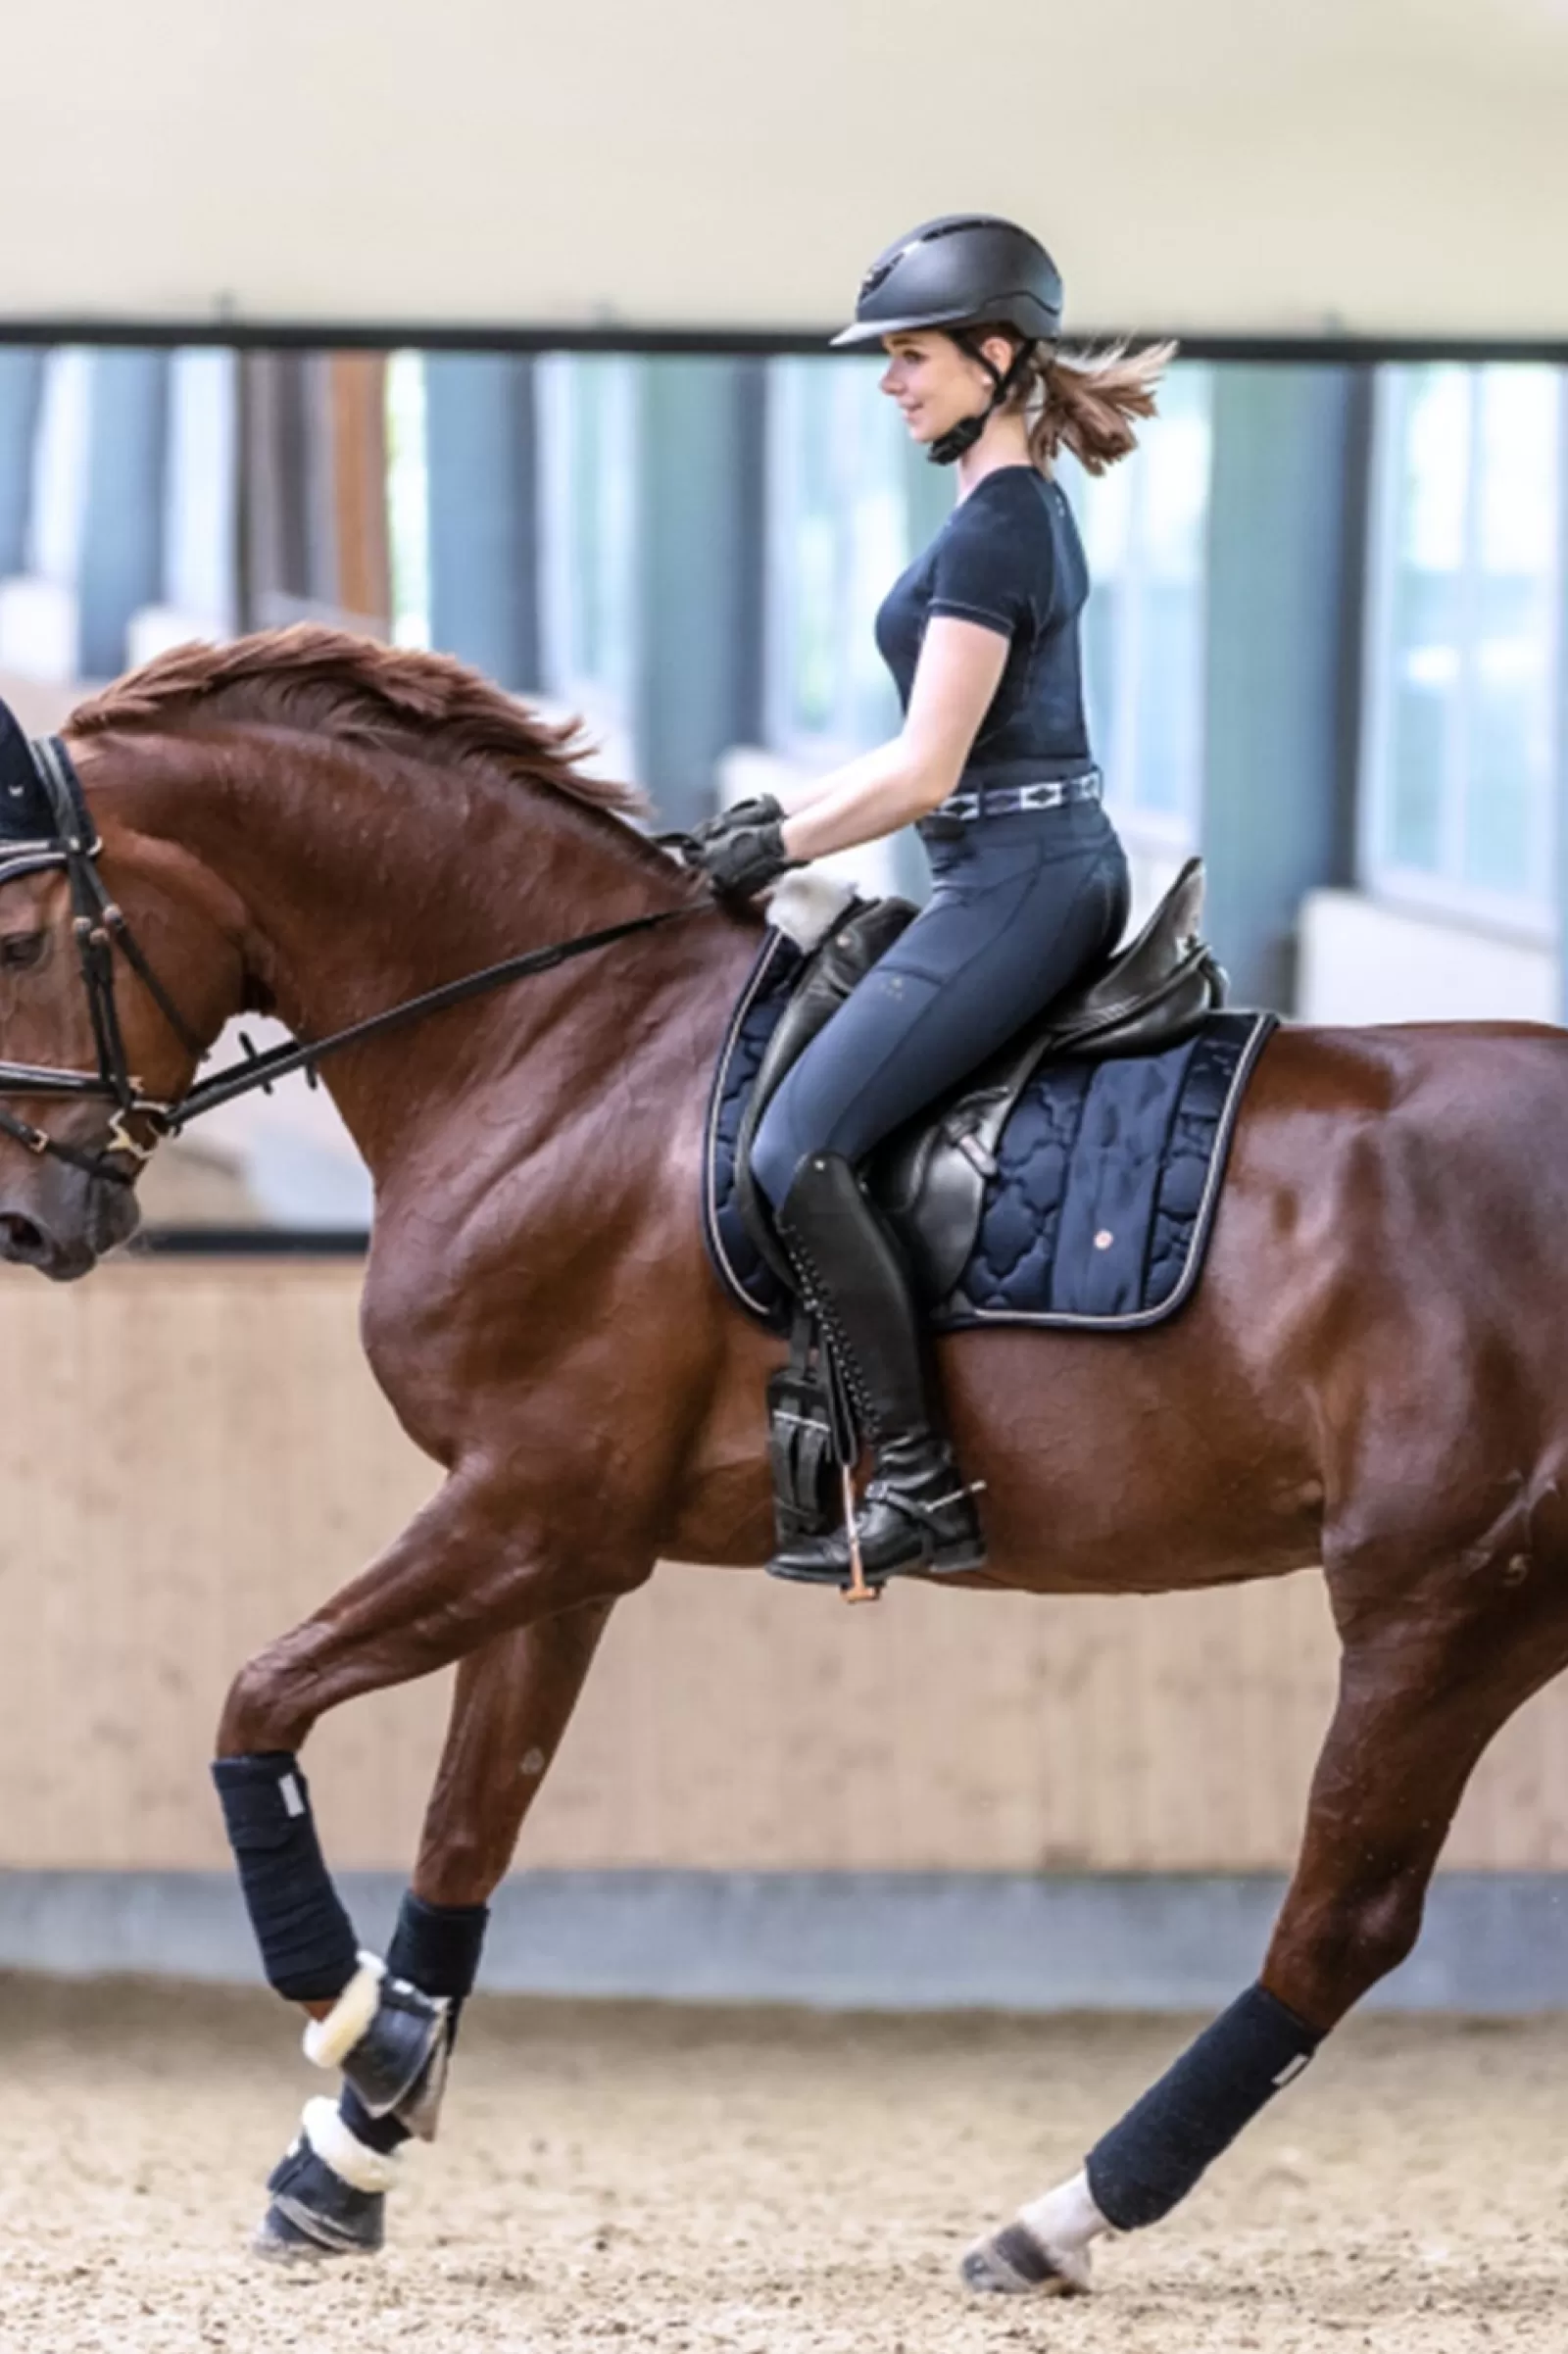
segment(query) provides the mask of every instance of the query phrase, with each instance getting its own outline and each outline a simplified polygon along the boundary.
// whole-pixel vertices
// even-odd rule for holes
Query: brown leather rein
[[[98,873],[100,846],[75,768],[62,740],[53,736],[28,745],[55,824],[52,836],[0,847],[0,885],[29,873],[57,867],[67,873],[79,967],[94,1035],[97,1068],[94,1072],[0,1060],[0,1098],[12,1095],[105,1101],[115,1107],[102,1145],[88,1151],[59,1140],[0,1104],[0,1132],[35,1154],[53,1156],[102,1180],[132,1183],[159,1141],[221,1105],[301,1070],[316,1085],[318,1064],[328,1055],[417,1019],[556,967],[629,937],[713,907],[710,898],[650,913],[506,958],[377,1012],[318,1041],[289,1043],[258,1054],[244,1040],[244,1058],[220,1070],[174,1102],[150,1097],[129,1070],[115,996],[115,956],[118,950],[146,988],[174,1035],[197,1062],[206,1051],[158,978]],[[128,1129],[131,1119],[144,1120],[153,1132],[151,1142],[141,1143]]]

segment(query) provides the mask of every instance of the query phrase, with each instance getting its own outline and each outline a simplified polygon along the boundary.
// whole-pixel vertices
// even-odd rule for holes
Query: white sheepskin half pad
[[[785,934],[804,951],[810,952],[858,896],[852,886],[809,865],[786,874],[768,899],[764,909],[769,925]]]

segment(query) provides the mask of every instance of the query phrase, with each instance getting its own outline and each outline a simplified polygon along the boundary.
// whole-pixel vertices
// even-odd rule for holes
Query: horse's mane
[[[552,725],[449,655],[398,649],[318,624],[303,623],[220,644],[194,643],[176,646],[76,708],[66,724],[77,736],[153,727],[172,732],[184,722],[246,721],[329,735],[368,750],[412,755],[435,766],[476,768],[514,782],[545,786],[593,810],[639,815],[648,806],[637,788],[585,775],[579,763],[590,749],[576,721]]]

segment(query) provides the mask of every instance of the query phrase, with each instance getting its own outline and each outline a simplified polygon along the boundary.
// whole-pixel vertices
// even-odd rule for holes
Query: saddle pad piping
[[[772,977],[781,956],[800,953],[786,935],[771,928],[731,1015],[715,1069],[704,1138],[704,1236],[716,1270],[737,1303],[760,1322],[772,1323],[771,1310],[752,1295],[725,1249],[719,1222],[717,1191],[717,1136],[731,1061],[742,1030],[755,1004]]]
[[[1266,1043],[1278,1025],[1278,1016],[1262,1010],[1252,1016],[1253,1027],[1233,1067],[1224,1107],[1217,1123],[1202,1194],[1193,1223],[1186,1259],[1178,1282],[1164,1299],[1151,1307],[1118,1315],[1094,1316],[1063,1311],[1037,1311],[962,1306],[950,1317],[945,1306],[935,1318],[936,1329],[955,1332],[990,1324],[1054,1329],[1077,1329],[1095,1333],[1125,1332],[1149,1327],[1170,1318],[1188,1300],[1205,1264],[1207,1241],[1227,1165],[1232,1139],[1250,1077]]]

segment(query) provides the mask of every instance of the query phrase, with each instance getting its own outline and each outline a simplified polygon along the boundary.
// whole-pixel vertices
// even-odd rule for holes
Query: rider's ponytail
[[[1066,446],[1090,474],[1100,474],[1134,449],[1137,439],[1133,420],[1151,417],[1155,414],[1157,384],[1179,347],[1169,341],[1130,354],[1122,344],[1066,357],[1054,347],[1041,347],[1026,364],[1014,402],[1029,417],[1029,456],[1042,471],[1049,472],[1060,449]]]

